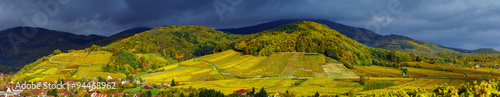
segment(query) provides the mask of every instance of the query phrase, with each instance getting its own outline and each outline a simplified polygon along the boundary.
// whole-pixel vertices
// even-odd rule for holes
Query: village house
[[[16,96],[18,97],[31,97],[31,95],[27,93],[21,93]]]
[[[130,82],[128,81],[130,80],[125,80],[121,81],[121,83],[122,85]]]
[[[13,97],[19,93],[16,93],[9,88],[6,90],[8,91],[0,92],[0,97]]]
[[[97,83],[98,81],[98,79],[97,78],[93,78],[92,80],[91,78],[91,82],[93,82]]]
[[[170,87],[171,86],[170,82],[163,82],[161,85],[164,87]]]
[[[153,89],[154,88],[151,84],[147,84],[143,86],[142,89]]]
[[[108,78],[107,76],[106,81],[110,82],[113,78],[112,77],[108,75]]]
[[[37,89],[33,89],[29,91],[34,95],[37,95],[46,96],[46,95],[48,91],[49,90]]]
[[[280,92],[278,92],[272,97],[282,97],[282,94],[284,97],[284,94]]]
[[[123,94],[117,93],[94,93],[90,95],[93,97],[119,97],[123,96]]]
[[[122,78],[121,77],[117,77],[116,80],[117,81],[122,81]]]
[[[70,86],[71,86],[75,83],[80,82],[77,80],[72,79],[74,80],[64,80],[64,84]]]
[[[14,94],[9,92],[0,92],[0,97],[14,97]]]
[[[239,89],[241,90],[237,90],[232,93],[238,94],[238,96],[244,96],[250,93],[251,91],[243,89]]]

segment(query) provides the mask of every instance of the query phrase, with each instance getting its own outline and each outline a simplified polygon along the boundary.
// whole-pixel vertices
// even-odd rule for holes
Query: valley
[[[89,93],[90,91],[113,94],[123,97],[127,93],[137,94],[150,92],[154,95],[164,96],[169,95],[178,95],[196,92],[199,96],[206,88],[216,90],[225,95],[234,95],[235,91],[242,90],[265,89],[267,95],[310,96],[316,93],[333,96],[361,96],[390,95],[414,93],[424,95],[435,95],[441,93],[438,89],[448,89],[452,91],[482,85],[496,85],[495,79],[500,78],[500,72],[497,65],[500,60],[498,56],[481,55],[469,57],[451,58],[426,56],[412,53],[369,47],[358,42],[323,24],[307,21],[300,21],[257,33],[245,35],[229,34],[203,26],[167,26],[153,29],[136,34],[105,46],[93,45],[82,50],[68,50],[66,54],[58,50],[27,65],[18,72],[2,82],[13,82],[36,82],[41,81],[45,82],[64,81],[68,80],[72,82],[115,82],[117,89],[80,89],[66,90],[70,92]],[[486,91],[494,91],[487,95],[498,95],[497,86]],[[470,93],[465,90],[461,90],[461,93]]]

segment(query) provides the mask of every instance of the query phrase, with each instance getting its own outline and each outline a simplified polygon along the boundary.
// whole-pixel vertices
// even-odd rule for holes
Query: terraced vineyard
[[[315,78],[313,77],[322,78],[343,78],[354,79],[359,77],[351,72],[341,64],[334,65],[328,64],[325,65],[325,55],[320,54],[289,52],[273,54],[267,57],[265,56],[260,56],[244,55],[239,52],[231,50],[225,51],[188,60],[179,63],[179,66],[175,65],[169,65],[159,68],[162,72],[151,73],[143,76],[148,82],[163,82],[170,81],[172,78],[178,81],[192,81],[190,82],[200,81],[215,80],[241,78],[255,78],[270,77],[285,78],[302,77]],[[345,74],[335,75],[334,72],[341,73],[347,73]],[[331,70],[326,73],[325,70]],[[333,70],[339,70],[338,72]]]

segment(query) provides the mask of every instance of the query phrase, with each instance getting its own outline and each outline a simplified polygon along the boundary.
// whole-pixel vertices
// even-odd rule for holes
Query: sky
[[[249,26],[281,19],[324,19],[356,27],[363,27],[382,35],[396,34],[406,36],[423,41],[450,47],[468,49],[491,48],[500,50],[500,2],[493,0],[0,0],[0,30],[6,29],[18,26],[32,26],[68,32],[83,35],[97,34],[98,35],[109,36],[124,30],[136,27],[159,27],[167,25],[195,25],[211,27],[215,29],[222,28],[232,28]]]

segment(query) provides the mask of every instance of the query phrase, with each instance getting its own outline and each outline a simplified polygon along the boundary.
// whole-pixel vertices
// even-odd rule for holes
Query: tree
[[[133,88],[134,86],[134,85],[130,83],[126,83],[121,86],[124,88]]]
[[[316,92],[314,96],[315,97],[320,97],[320,96],[319,92]]]
[[[51,54],[55,55],[63,53],[58,49],[54,50],[55,51]]]
[[[420,56],[416,56],[416,60],[417,62],[421,62],[423,60]]]
[[[189,93],[188,97],[194,97],[195,96],[194,93],[190,92],[192,93]]]
[[[140,95],[140,97],[151,97],[152,96],[152,92],[151,91],[147,91],[147,92]]]
[[[184,56],[184,54],[182,52],[178,51],[175,53],[175,58],[179,60],[183,58]]]
[[[27,90],[24,90],[20,93],[25,93],[31,95],[29,96],[33,96],[33,93],[31,91]]]
[[[410,53],[410,57],[412,58],[412,61],[416,61],[416,55],[414,53]]]
[[[367,83],[367,78],[366,80],[365,76],[360,76],[360,84],[362,85],[366,85]]]
[[[184,97],[186,96],[182,93],[178,96],[180,97]]]
[[[267,97],[268,95],[265,89],[262,87],[260,91],[254,96],[256,97]]]
[[[171,87],[176,86],[174,79],[172,79],[171,86],[173,86]]]
[[[250,95],[255,95],[255,89],[256,88],[252,87],[252,91],[251,91]]]
[[[51,96],[58,97],[57,92],[59,91],[56,89],[51,89],[53,90],[49,90],[47,93],[47,95]]]
[[[91,46],[90,51],[96,51],[100,50],[100,46],[98,46],[94,44],[94,45]]]

